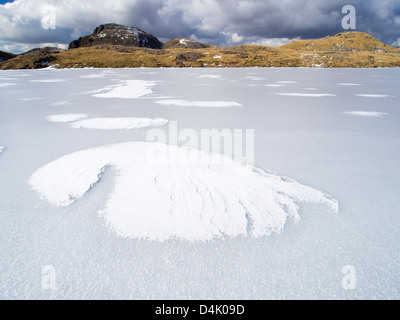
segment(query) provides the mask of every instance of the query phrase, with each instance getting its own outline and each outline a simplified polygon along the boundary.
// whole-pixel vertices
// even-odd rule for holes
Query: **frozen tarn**
[[[157,100],[159,101],[155,101],[155,103],[163,105],[171,106],[186,107],[213,107],[217,108],[236,107],[242,107],[244,106],[239,103],[231,101],[199,101],[177,100]]]
[[[370,117],[382,117],[388,115],[387,113],[379,112],[361,111],[353,111],[349,112],[344,112],[345,114],[357,116]]]
[[[64,123],[73,122],[79,120],[84,119],[88,117],[88,115],[86,114],[76,113],[78,114],[63,114],[51,115],[46,118],[49,122]]]
[[[389,95],[373,94],[358,94],[356,95],[360,97],[371,98],[383,98],[390,97]]]
[[[152,119],[148,118],[92,118],[78,121],[71,124],[72,128],[100,129],[105,130],[118,130],[116,129],[124,130],[122,129],[128,130],[144,128],[151,127],[158,127],[166,125],[169,121],[167,119],[159,118]]]
[[[107,98],[115,98],[134,99],[142,97],[153,93],[152,88],[158,83],[155,81],[133,80],[123,80],[120,84],[114,85],[109,87],[88,92],[88,93],[93,95],[94,97]]]
[[[298,223],[300,219],[297,202],[322,203],[338,213],[338,202],[328,195],[290,179],[262,171],[217,154],[211,154],[185,147],[180,148],[157,143],[141,142],[130,142],[85,150],[67,155],[44,166],[35,172],[30,179],[31,186],[46,200],[56,206],[66,206],[83,197],[101,179],[101,175],[107,167],[114,167],[119,174],[115,177],[115,187],[104,208],[100,213],[105,219],[108,226],[120,236],[161,241],[175,238],[193,241],[205,241],[226,236],[231,237],[246,235],[258,237],[281,232],[289,218]]]
[[[336,95],[337,94],[323,93],[318,94],[304,93],[274,93],[275,95],[288,96],[305,97],[335,97]]]

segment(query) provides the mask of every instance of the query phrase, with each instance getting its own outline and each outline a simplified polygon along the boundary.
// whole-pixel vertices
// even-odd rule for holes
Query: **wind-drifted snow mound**
[[[241,107],[243,106],[239,103],[231,101],[198,101],[178,100],[159,100],[154,102],[156,103],[169,106],[190,107],[213,107],[218,108],[237,107]]]
[[[116,98],[135,99],[153,93],[152,88],[158,83],[155,81],[133,80],[125,80],[116,85],[114,85],[109,87],[88,92],[95,97],[108,98]]]
[[[87,118],[89,116],[86,114],[58,114],[56,115],[51,115],[46,118],[47,120],[51,122],[62,123],[74,122],[75,121]]]
[[[67,155],[44,166],[35,172],[30,179],[31,186],[47,201],[56,206],[67,206],[81,198],[101,179],[101,175],[107,167],[114,167],[118,172],[113,193],[109,196],[105,207],[100,213],[105,219],[107,225],[120,236],[160,241],[176,238],[191,241],[205,241],[226,236],[233,237],[243,235],[258,237],[281,232],[287,220],[292,219],[296,222],[300,220],[297,203],[302,201],[323,204],[337,212],[338,204],[336,200],[321,192],[290,179],[269,173],[232,160],[220,155],[204,153],[198,150],[147,142],[130,142],[81,151]],[[175,159],[179,161],[163,161],[163,159]]]
[[[107,130],[112,130],[123,129],[127,130],[144,128],[151,127],[158,127],[166,125],[169,121],[167,119],[159,118],[152,119],[148,118],[92,118],[78,121],[71,124],[72,128],[100,129]]]
[[[374,94],[358,94],[356,95],[360,97],[371,98],[385,98],[389,97],[388,95]]]
[[[275,95],[286,96],[304,97],[333,97],[337,96],[335,94],[325,93],[314,94],[308,93],[275,93]]]
[[[370,117],[382,117],[387,115],[387,113],[380,112],[362,111],[353,111],[349,112],[344,112],[345,114],[357,116]]]

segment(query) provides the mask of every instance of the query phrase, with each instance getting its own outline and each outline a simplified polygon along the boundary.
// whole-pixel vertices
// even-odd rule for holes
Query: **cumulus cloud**
[[[43,43],[66,44],[80,36],[90,34],[97,25],[112,22],[135,26],[155,35],[163,41],[176,37],[184,37],[219,45],[234,45],[242,43],[279,44],[295,39],[317,38],[343,31],[341,24],[343,16],[341,10],[344,4],[353,4],[357,10],[357,30],[367,32],[390,44],[398,43],[400,28],[400,2],[396,0],[338,0],[332,1],[318,0],[150,0],[35,0],[17,0],[0,6],[0,46],[16,47],[36,46]],[[55,11],[55,29],[43,29],[44,6],[53,6]]]

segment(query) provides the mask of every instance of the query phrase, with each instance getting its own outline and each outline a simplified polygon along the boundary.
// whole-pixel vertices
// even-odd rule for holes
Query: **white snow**
[[[288,96],[305,97],[333,97],[337,96],[335,94],[325,93],[316,94],[300,93],[274,93],[275,95]]]
[[[147,95],[153,93],[152,88],[158,83],[155,81],[133,80],[124,80],[119,84],[89,92],[91,94],[95,97],[106,98],[117,98],[134,99],[142,97]]]
[[[4,149],[4,147],[0,146],[0,154]]]
[[[15,83],[0,83],[0,87],[4,87],[18,85]]]
[[[220,59],[223,57],[219,55],[215,55],[214,57],[213,55],[213,59]]]
[[[78,121],[71,124],[72,128],[100,129],[107,130],[126,129],[125,130],[137,129],[149,127],[154,127],[163,126],[168,123],[168,119],[157,118],[153,119],[147,118],[92,118]]]
[[[61,114],[51,115],[46,118],[48,121],[52,122],[61,123],[65,123],[72,122],[83,119],[88,117],[88,115],[86,114],[77,113],[75,114]]]
[[[58,101],[60,102],[55,102],[51,104],[54,106],[65,106],[72,105],[74,104],[70,101]]]
[[[361,111],[353,111],[349,112],[345,112],[343,113],[356,116],[371,117],[382,117],[387,115],[387,113],[381,112],[362,111]]]
[[[298,223],[300,219],[297,202],[306,202],[325,204],[334,211],[338,212],[338,203],[328,195],[290,179],[267,173],[234,161],[223,165],[213,165],[210,158],[222,156],[207,154],[197,150],[146,142],[129,142],[76,152],[58,159],[42,167],[33,174],[30,180],[31,185],[42,197],[55,206],[66,206],[83,197],[101,180],[102,174],[108,166],[115,168],[119,174],[115,177],[115,187],[101,213],[109,227],[120,236],[161,241],[175,238],[193,241],[205,241],[226,236],[231,237],[248,234],[257,237],[281,232],[289,218]],[[169,159],[176,156],[180,159],[178,163],[158,161],[160,159]],[[198,159],[197,164],[192,163],[193,159]]]
[[[41,80],[30,80],[30,82],[41,83],[57,83],[64,82],[67,80],[63,79],[45,79]]]
[[[254,81],[261,81],[266,80],[264,77],[250,76],[246,76],[246,78]]]
[[[181,39],[180,38],[179,43],[186,46],[187,44],[186,39]]]
[[[241,107],[243,106],[239,103],[231,101],[200,101],[178,100],[158,100],[154,102],[156,103],[169,106],[190,107],[214,107],[218,108],[235,107]]]
[[[264,86],[269,87],[285,87],[288,85],[282,84],[267,84]]]
[[[337,85],[342,86],[361,86],[364,84],[354,83],[337,83]]]
[[[298,82],[294,81],[277,81],[277,83],[284,84],[294,84]]]
[[[30,102],[42,100],[44,98],[35,97],[31,97],[33,98],[22,98],[18,99],[19,101]]]
[[[384,98],[389,97],[388,95],[374,94],[358,94],[356,95],[360,97],[373,98]]]
[[[221,75],[215,75],[208,74],[204,75],[201,75],[196,78],[203,79],[220,79],[221,77]]]

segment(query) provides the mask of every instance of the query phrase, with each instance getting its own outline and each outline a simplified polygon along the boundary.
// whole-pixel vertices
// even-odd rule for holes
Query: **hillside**
[[[16,55],[14,54],[1,51],[0,52],[0,62],[3,62],[15,57]]]
[[[310,67],[347,68],[400,67],[400,50],[387,45],[368,34],[360,32],[343,32],[336,35],[314,40],[300,40],[278,47],[271,47],[256,45],[243,45],[232,47],[220,47],[199,43],[188,39],[176,38],[163,44],[156,38],[137,28],[110,24],[97,27],[93,34],[71,42],[69,50],[50,51],[45,49],[37,49],[0,63],[0,69],[15,69],[42,68],[48,66],[59,68],[106,67],[118,68],[123,67],[271,67]]]

